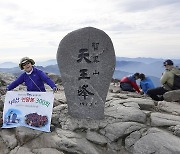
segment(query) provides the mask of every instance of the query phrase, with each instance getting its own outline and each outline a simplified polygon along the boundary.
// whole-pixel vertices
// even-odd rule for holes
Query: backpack
[[[173,89],[175,90],[180,89],[180,76],[179,76],[175,74],[174,73],[174,78]]]

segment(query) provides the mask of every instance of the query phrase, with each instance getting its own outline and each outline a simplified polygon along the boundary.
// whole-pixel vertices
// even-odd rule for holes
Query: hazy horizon
[[[116,58],[120,58],[133,59],[139,59],[137,58],[141,59],[139,58],[144,59],[153,59],[162,60],[169,59],[176,60],[180,60],[180,58],[162,58],[158,57],[160,58],[146,57],[130,57],[116,56]],[[37,62],[43,62],[52,60],[56,60],[56,56],[55,58],[51,58],[41,59],[33,59]],[[8,62],[17,63],[18,64],[20,60],[21,59],[17,60],[12,60],[14,61],[10,60],[0,60],[0,64]]]

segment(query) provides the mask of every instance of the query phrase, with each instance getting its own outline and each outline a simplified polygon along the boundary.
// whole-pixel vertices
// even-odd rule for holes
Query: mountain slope
[[[17,67],[17,64],[12,62],[3,62],[5,63],[0,63],[0,68],[8,68]]]

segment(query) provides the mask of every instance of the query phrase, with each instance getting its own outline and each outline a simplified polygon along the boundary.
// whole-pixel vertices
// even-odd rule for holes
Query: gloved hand
[[[55,93],[59,91],[60,90],[56,87],[53,88],[53,93]]]

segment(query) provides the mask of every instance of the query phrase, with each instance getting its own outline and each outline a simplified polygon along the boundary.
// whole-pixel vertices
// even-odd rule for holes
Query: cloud
[[[75,0],[77,1],[69,0],[33,0],[29,1],[21,0],[13,1],[15,0],[5,0],[0,2],[0,31],[1,35],[0,42],[0,52],[2,53],[8,50],[8,55],[11,51],[16,51],[17,55],[22,55],[23,49],[30,51],[32,55],[37,53],[44,54],[40,50],[48,52],[44,56],[48,56],[52,54],[51,51],[56,51],[56,50],[61,39],[70,32],[80,28],[91,26],[105,31],[112,39],[117,55],[126,54],[122,56],[136,55],[140,56],[145,54],[155,56],[159,50],[158,55],[169,56],[172,50],[175,56],[175,54],[180,56],[177,51],[180,49],[179,45],[179,41],[180,36],[179,32],[180,28],[180,0],[101,0]]]
[[[178,0],[135,0],[137,1],[131,0],[125,0],[127,1],[119,2],[118,8],[119,6],[121,7],[123,3],[123,6],[125,7],[123,7],[125,11],[130,12],[145,11],[149,11],[147,10],[152,9],[163,6],[176,4],[180,3],[180,1]]]
[[[18,10],[19,9],[18,5],[14,4],[16,3],[6,2],[0,2],[0,9],[4,9],[13,10]]]
[[[67,26],[63,24],[48,23],[44,23],[38,24],[39,23],[35,24],[30,24],[26,23],[28,24],[24,23],[20,24],[16,23],[16,27],[20,29],[29,30],[27,29],[32,30],[34,30],[39,31],[37,30],[44,31],[53,32],[66,31],[70,30],[69,26]]]

